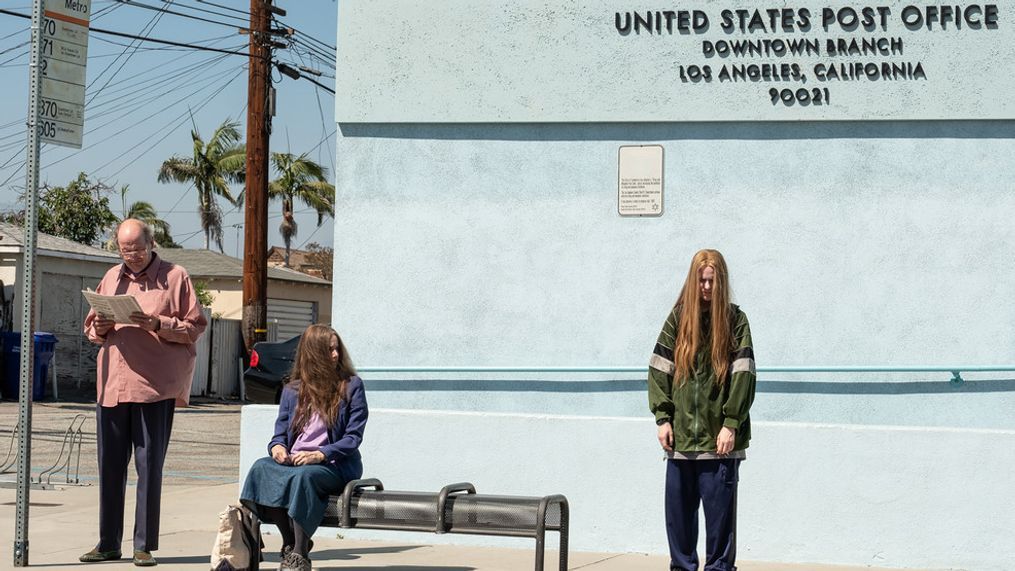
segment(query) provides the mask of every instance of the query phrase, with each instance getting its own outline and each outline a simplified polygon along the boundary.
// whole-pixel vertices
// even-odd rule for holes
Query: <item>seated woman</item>
[[[316,324],[308,327],[300,339],[290,380],[283,389],[273,437],[268,445],[269,457],[260,458],[249,470],[241,495],[241,502],[253,511],[263,522],[275,524],[279,528],[283,541],[281,570],[310,571],[310,539],[323,518],[328,496],[341,492],[347,482],[362,477],[363,469],[359,448],[369,413],[362,380],[356,375],[350,358],[337,332],[326,325]]]

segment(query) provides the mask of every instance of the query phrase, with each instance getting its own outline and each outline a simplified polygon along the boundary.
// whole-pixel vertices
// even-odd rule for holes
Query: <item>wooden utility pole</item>
[[[250,29],[247,120],[246,137],[246,170],[243,295],[243,337],[248,352],[255,342],[265,340],[267,332],[267,216],[268,160],[269,144],[268,89],[270,78],[270,0],[250,0]]]

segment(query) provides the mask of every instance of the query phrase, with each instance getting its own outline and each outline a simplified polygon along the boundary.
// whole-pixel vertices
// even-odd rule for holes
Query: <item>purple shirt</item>
[[[328,443],[328,435],[326,426],[317,413],[313,413],[309,421],[304,427],[292,447],[291,453],[303,451],[313,452],[318,450],[323,446]]]

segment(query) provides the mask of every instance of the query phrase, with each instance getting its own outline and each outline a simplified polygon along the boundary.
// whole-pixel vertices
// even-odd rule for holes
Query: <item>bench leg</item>
[[[559,571],[566,571],[568,567],[568,536],[566,523],[560,529],[559,548]],[[544,565],[545,531],[544,534],[538,534],[536,538],[535,571],[544,571]]]
[[[568,543],[569,509],[568,502],[563,495],[543,497],[537,510],[537,517],[535,533],[536,543],[536,552],[535,571],[543,571],[544,567],[545,533],[545,517],[550,501],[556,502],[560,509],[559,546],[559,571],[566,571],[568,558]]]
[[[567,501],[565,499],[561,504],[561,515],[559,545],[559,571],[566,571],[568,568],[568,556],[569,510]]]
[[[543,571],[544,567],[545,530],[538,530],[536,537],[535,562],[535,571]]]

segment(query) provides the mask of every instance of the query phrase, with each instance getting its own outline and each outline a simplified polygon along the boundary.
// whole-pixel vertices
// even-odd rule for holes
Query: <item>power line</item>
[[[174,210],[170,213],[179,214],[193,214],[200,213],[200,210]],[[293,211],[293,214],[308,214],[312,212],[316,212],[316,210],[312,208],[306,208]],[[236,207],[228,211],[223,213],[223,216],[227,216],[238,213]],[[283,216],[283,214],[270,215],[269,218],[278,218]]]
[[[164,14],[168,14],[219,25],[237,28],[236,24],[228,23],[192,15],[167,9],[166,7],[154,6],[142,3],[135,0],[115,0],[123,4],[129,6],[141,8],[156,11]],[[170,0],[167,4],[173,4]]]
[[[1,38],[0,37],[0,41],[2,41],[10,38],[17,35],[25,33],[30,31],[30,28],[21,28]]]
[[[20,167],[24,165],[27,161],[21,161],[18,167],[13,170],[10,176],[1,183],[0,182],[0,187],[5,186],[15,176],[20,172]],[[21,154],[27,147],[26,143],[20,150],[16,152],[14,156]]]
[[[210,87],[205,85],[184,96],[173,103],[162,108],[155,112],[112,134],[89,145],[92,146],[108,141],[134,128],[163,113],[168,110],[173,109],[176,105]],[[107,166],[121,157],[145,143],[151,136],[144,138],[136,144],[105,164],[93,170],[96,171]],[[49,166],[55,165],[70,159],[88,149],[82,148],[70,153],[50,163]],[[117,119],[86,131],[84,135],[88,135],[117,123]],[[25,161],[21,160],[15,167],[14,170],[0,186],[1,188],[8,183],[20,168],[24,166]],[[242,69],[211,95],[213,97],[226,87],[242,73]],[[170,126],[177,121],[190,115],[191,111],[189,110],[155,132],[157,133]],[[212,98],[208,98],[199,105],[199,110]],[[24,150],[23,145],[17,154]],[[180,127],[176,126],[171,133]],[[158,141],[164,140],[167,134]],[[118,174],[123,168],[117,171]]]
[[[313,54],[323,61],[334,61],[335,57],[334,52],[327,52],[318,47],[304,41],[298,36],[297,36],[292,39],[292,44],[303,47],[309,54]]]
[[[315,96],[317,103],[322,129],[322,131],[326,131],[325,124],[326,124],[324,116],[323,107],[321,103],[320,94],[319,90],[315,90]],[[333,175],[335,170],[335,159],[334,154],[331,150],[331,145],[328,143],[327,148],[329,155],[329,163],[330,161]],[[325,141],[329,140],[331,136],[326,136]],[[318,153],[318,159],[320,159],[320,155]],[[318,147],[320,147],[319,143]]]
[[[324,90],[334,95],[335,91],[321,83],[304,74],[300,74],[296,71],[283,63],[278,62],[274,62],[280,71],[286,70],[286,75],[295,79],[304,79]]]
[[[104,142],[125,132],[171,108],[191,97],[207,89],[207,85],[199,88],[188,94],[182,97],[170,105],[161,108],[155,112],[92,144],[88,147],[93,147],[98,144]],[[82,148],[50,163],[49,166],[56,165],[72,158],[88,149]],[[217,91],[211,96],[213,97],[223,90],[242,73],[242,69]],[[146,138],[123,153],[114,159],[114,161],[144,143],[148,138]],[[110,122],[95,129],[91,129],[85,133],[89,134],[114,122]],[[190,115],[190,110],[169,123],[171,124],[178,119]],[[0,187],[8,182],[13,175],[3,183],[0,183]],[[24,166],[25,161],[22,161],[17,168]],[[210,98],[201,104],[202,108],[210,99]],[[104,168],[108,163],[99,168]]]
[[[249,57],[248,53],[241,51],[233,51],[207,47],[189,43],[177,42],[147,37],[141,37],[119,32],[94,28],[90,28],[90,32],[97,32],[127,38],[138,39],[143,41],[193,49],[201,51],[207,51]]]
[[[185,238],[178,240],[174,237],[174,241],[181,245],[195,236],[204,232],[205,230],[202,228],[192,233],[187,234]]]
[[[301,248],[323,227],[323,223],[320,225],[316,226],[313,232],[308,236],[304,240],[297,248]]]
[[[200,3],[217,7],[236,12],[245,15],[249,21],[250,12],[219,4],[205,0],[194,0]]]
[[[192,92],[185,95],[172,104],[165,106],[154,113],[145,117],[131,125],[130,125],[111,135],[92,144],[92,145],[110,140],[118,135],[120,135],[142,123],[168,110],[175,108],[175,106],[209,87],[205,86],[197,89]],[[241,69],[239,73],[233,76],[214,93],[216,95],[244,71]],[[119,156],[121,156],[143,144],[146,139],[135,145]],[[69,158],[74,155],[72,154],[51,163],[52,164],[56,164]],[[190,111],[180,115],[178,119],[186,117],[190,115]],[[108,162],[99,168],[104,167],[110,163]],[[169,123],[171,124],[178,120],[174,120]],[[117,157],[112,160],[115,160],[121,157]]]
[[[310,82],[331,94],[331,95],[335,95],[335,91],[329,87],[315,80],[305,76],[302,76],[302,78]]]
[[[242,69],[227,82],[197,106],[196,110],[200,110],[205,106],[242,74]],[[164,135],[143,151],[137,155],[136,159],[141,157],[167,138],[171,134],[177,130],[185,121],[178,125]],[[96,172],[104,168],[140,145],[139,143],[119,156],[109,161],[93,171]],[[133,163],[133,161],[129,161],[108,177],[111,178],[117,175]]]
[[[162,90],[149,96],[131,102],[127,109],[122,106],[116,106],[101,113],[93,114],[89,112],[86,116],[92,121],[113,115],[117,116],[113,120],[106,124],[93,130],[89,130],[89,133],[96,132],[123,119],[137,111],[145,109],[151,103],[162,97],[172,94],[180,88],[175,85],[169,85]],[[193,69],[179,74],[182,84],[184,79],[197,73],[206,72],[207,77],[203,76],[187,79],[186,84],[191,85],[196,85],[217,79],[217,71],[206,69]],[[116,103],[118,98],[112,98],[100,104]],[[148,89],[142,88],[138,91],[145,91]]]
[[[326,53],[315,47],[303,42],[297,38],[292,41],[293,48],[299,47],[303,48],[308,55],[314,57],[325,64],[332,69],[336,68],[335,59],[335,55],[332,53]]]
[[[21,53],[17,54],[13,57],[3,62],[0,62],[0,67],[6,67],[9,63],[22,58],[28,55],[26,51]],[[25,63],[17,64],[14,66],[19,67],[27,65],[27,62]]]
[[[337,127],[334,129],[314,147],[308,152],[312,152],[316,150],[327,141],[334,136],[337,131]]]
[[[103,17],[108,15],[122,6],[114,1],[116,0],[110,0],[109,5],[104,8],[98,10],[93,13],[90,19],[90,22],[93,22]]]
[[[232,51],[201,46],[189,43],[178,42],[134,35],[115,31],[92,27],[89,28],[90,33],[100,33],[114,36],[140,40],[145,42],[149,42],[193,49],[201,51],[208,51],[249,57],[249,53],[241,51]],[[10,15],[27,19],[31,19],[30,15],[23,14],[4,9],[0,9],[0,14]]]
[[[122,84],[130,82],[138,78],[154,73],[159,74],[154,78],[150,78],[135,84],[134,87],[139,87],[152,82],[156,82],[151,87],[174,80],[181,73],[185,71],[189,71],[198,66],[217,63],[225,59],[227,55],[214,55],[210,56],[206,59],[188,65],[176,70],[169,70],[165,68],[172,63],[185,59],[197,52],[190,52],[179,56],[168,62],[157,67],[148,67],[139,72],[127,77],[112,85],[116,88]],[[94,109],[103,105],[109,102],[116,101],[111,95],[123,92],[126,88],[119,88],[111,92],[107,91],[106,94],[109,98],[106,102],[89,108]],[[176,75],[170,75],[171,71],[176,72]],[[133,91],[122,96],[133,94]]]
[[[137,47],[141,47],[139,42],[138,46],[134,46],[135,40],[132,40],[129,45],[122,50],[121,54],[106,66],[86,87],[86,91],[93,85],[124,55],[130,50],[130,54],[125,57],[123,61],[117,69],[100,89],[89,97],[85,103],[86,107],[111,81],[137,51]],[[144,36],[149,36],[164,14],[160,13],[155,16],[141,29]]]
[[[156,23],[161,16],[161,14],[152,19],[141,31],[146,34],[144,36],[140,36],[107,30],[103,30],[95,28],[90,29],[94,32],[106,33],[111,35],[130,38],[133,40],[138,40],[142,42],[147,42],[152,41],[158,43],[162,43],[200,51],[209,51],[223,53],[227,55],[246,55],[245,53],[241,52],[222,50],[207,47],[194,44],[190,44],[179,42],[173,42],[151,38],[143,30],[147,30],[149,34],[153,28],[153,24]],[[12,148],[16,145],[20,145],[21,148],[5,162],[3,167],[0,167],[0,170],[4,170],[24,149],[24,146],[18,142],[14,142],[13,145],[7,148]],[[114,74],[108,79],[106,84],[99,91],[92,95],[92,99],[109,86],[111,81],[123,67],[126,63],[126,60]],[[219,93],[235,79],[238,75],[238,74],[209,97],[206,101],[201,104],[202,107]],[[0,186],[6,185],[13,177],[17,175],[17,170],[25,163],[22,160],[21,163]],[[0,13],[25,18],[29,18],[29,16],[6,10],[0,9]],[[133,46],[134,42],[132,41],[121,54],[117,56],[116,60],[105,69],[108,69],[129,49],[133,47],[136,51],[138,46]],[[63,158],[51,164],[56,164],[64,161],[81,152],[79,151]],[[119,156],[121,157],[139,146],[145,141],[142,142],[132,147]],[[114,157],[113,161],[108,162],[99,169],[106,167],[117,159]],[[220,41],[225,38],[219,38],[212,40],[204,40],[207,41]],[[123,132],[122,130],[111,136],[115,136]],[[12,133],[12,136],[18,136],[20,133]],[[130,80],[129,78],[119,83],[123,83]],[[98,129],[90,129],[90,132],[94,132]],[[5,139],[10,138],[10,136],[0,138],[1,139]],[[104,69],[102,73],[98,76],[101,77],[105,71]],[[13,121],[12,125],[16,125],[18,123]],[[176,105],[177,104],[169,105],[169,108]],[[112,6],[117,8],[119,4]],[[178,72],[180,75],[186,72]],[[198,89],[194,94],[202,90]],[[146,119],[155,115],[153,114],[146,118]],[[122,172],[122,168],[116,172]],[[99,127],[99,129],[103,128],[105,125]],[[223,56],[219,56],[219,61]]]
[[[146,52],[157,51],[208,51],[197,44],[191,46],[179,47],[170,45],[165,47],[137,47],[136,51],[142,51]],[[113,45],[124,47],[131,45],[108,39],[97,35],[94,39]],[[108,54],[90,55],[88,60],[113,57],[118,54]],[[245,43],[237,47],[236,49],[244,47]],[[227,56],[232,54],[231,51]],[[146,41],[154,41],[150,39]]]
[[[183,102],[188,98],[196,95],[215,82],[218,78],[218,74],[214,74],[209,77],[202,79],[199,87],[189,94],[168,105],[164,105],[153,113],[143,118],[139,121],[93,144],[101,143],[124,132],[161,113]],[[145,107],[144,102],[135,104],[133,110],[98,127],[89,129],[85,134],[93,134],[108,126],[116,123],[134,111]],[[175,90],[170,89],[169,90],[159,94],[159,97],[166,95]],[[118,110],[118,109],[98,115],[95,118],[107,115]],[[196,85],[193,81],[190,85]]]
[[[173,0],[161,0],[163,3],[172,4],[177,7],[186,8],[197,11],[239,20],[245,23],[249,23],[249,14],[241,11],[238,11],[248,16],[245,18],[241,18],[241,17],[223,13],[194,6],[185,5],[178,2],[178,1],[174,3]]]
[[[7,53],[16,49],[22,48],[26,46],[30,43],[30,40],[17,45],[7,49],[0,51],[0,55]],[[18,57],[24,56],[27,52],[18,55]]]
[[[281,26],[293,28],[293,30],[299,33],[318,44],[324,47],[329,49],[333,52],[337,51],[336,47],[323,42],[324,41],[319,40],[313,36],[304,32],[298,28],[289,25],[283,22],[280,22]]]
[[[177,70],[175,74],[155,84],[151,85],[148,89],[160,83],[164,83],[168,80],[172,80],[179,77],[181,83],[184,76],[193,75],[195,71],[209,75],[209,79],[215,80],[219,77],[219,73],[215,69],[215,64],[221,62],[225,56],[215,56],[210,59],[198,62],[189,66],[185,66]],[[199,85],[193,92],[179,99],[175,102],[161,107],[154,113],[150,114],[136,122],[88,146],[94,148],[95,145],[102,143],[119,135],[129,130],[166,110],[176,106],[207,88]],[[146,100],[134,101],[130,105],[133,109],[128,108],[127,115],[137,109],[144,107],[148,100],[157,99],[173,91],[172,87],[161,93],[156,94]],[[110,125],[117,123],[119,121],[115,119],[104,124],[94,128],[89,129],[86,134],[95,134]],[[107,115],[111,113],[124,111],[124,107],[119,107],[113,110],[95,115],[89,112],[89,117],[98,118]],[[52,163],[54,165],[69,159],[78,154],[89,149],[81,149],[70,154]],[[21,147],[20,153],[24,148],[22,141],[16,141],[0,149],[0,153],[7,148]],[[98,108],[110,103],[125,98],[125,96],[118,98],[111,98],[103,103],[98,104]],[[16,132],[4,138],[20,137],[21,133]],[[194,80],[186,80],[187,85],[195,85]],[[89,110],[94,110],[96,105],[89,106]],[[128,149],[128,152],[139,145],[135,145],[132,149]],[[243,72],[241,68],[237,75]],[[18,168],[23,165],[23,160]],[[234,76],[231,81],[236,80]],[[205,65],[211,62],[211,65]]]

